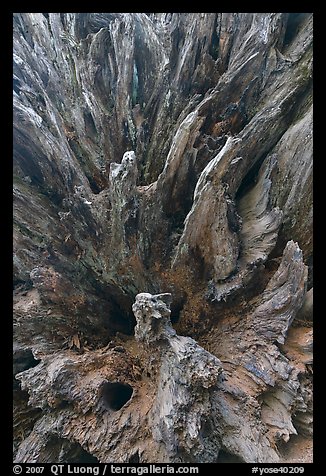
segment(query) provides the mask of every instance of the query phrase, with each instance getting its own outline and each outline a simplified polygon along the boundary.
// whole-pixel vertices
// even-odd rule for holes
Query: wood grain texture
[[[16,462],[221,462],[232,458],[242,462],[281,462],[284,454],[291,455],[292,435],[312,439],[312,220],[312,14],[255,13],[15,13],[14,20],[13,116],[14,136],[14,450]]]

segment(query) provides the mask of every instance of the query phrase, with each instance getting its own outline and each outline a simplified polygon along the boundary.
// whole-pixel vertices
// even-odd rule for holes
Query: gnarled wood
[[[231,457],[243,462],[280,462],[291,447],[291,435],[312,436],[312,14],[272,13],[18,13],[14,15],[14,322],[15,462],[113,461],[124,462],[220,462]]]

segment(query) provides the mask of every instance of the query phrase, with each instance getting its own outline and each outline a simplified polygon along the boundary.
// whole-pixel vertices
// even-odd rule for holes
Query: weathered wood
[[[312,15],[276,13],[20,13],[14,14],[14,322],[15,462],[113,461],[130,462],[218,462],[231,457],[243,462],[279,462],[285,445],[290,448],[292,434],[312,436]]]

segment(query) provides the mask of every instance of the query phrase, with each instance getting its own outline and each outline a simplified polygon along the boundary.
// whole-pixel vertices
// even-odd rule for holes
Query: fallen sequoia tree
[[[312,15],[304,13],[137,13],[14,13],[14,457],[16,462],[279,462],[298,434],[310,441],[312,431]]]

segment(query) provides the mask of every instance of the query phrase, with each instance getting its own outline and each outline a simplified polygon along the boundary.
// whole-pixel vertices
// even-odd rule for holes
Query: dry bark
[[[295,433],[311,439],[312,427],[312,15],[276,13],[131,14],[125,13],[14,13],[14,450],[16,462],[223,462],[225,458],[242,462],[278,462]]]

